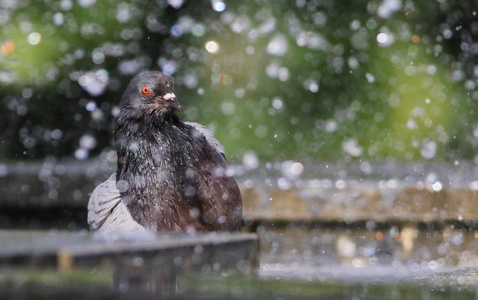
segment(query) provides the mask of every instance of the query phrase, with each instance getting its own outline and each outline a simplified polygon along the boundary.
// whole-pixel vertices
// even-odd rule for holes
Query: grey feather
[[[88,222],[91,230],[106,232],[115,231],[144,232],[147,230],[133,219],[128,209],[122,200],[120,193],[116,185],[116,173],[113,173],[107,180],[96,187],[90,197],[88,205]],[[193,122],[185,122],[185,124],[192,126],[201,134],[205,137],[206,141],[218,152],[225,157],[224,148],[208,129],[203,125]]]
[[[88,221],[91,230],[108,231],[131,231],[129,232],[145,231],[144,227],[134,221],[127,208],[121,198],[120,193],[116,186],[116,173],[113,173],[107,180],[96,187],[89,200],[88,207]]]
[[[193,127],[203,135],[208,143],[217,151],[224,156],[225,156],[225,152],[224,148],[216,138],[214,137],[212,132],[210,131],[204,126],[195,122],[184,122],[184,123]]]

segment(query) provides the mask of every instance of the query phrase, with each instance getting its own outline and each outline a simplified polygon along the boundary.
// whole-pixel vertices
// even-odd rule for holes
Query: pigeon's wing
[[[207,142],[218,152],[224,157],[225,157],[225,152],[224,148],[220,143],[206,127],[200,124],[193,122],[186,122],[184,123],[193,127],[200,133],[204,136]]]
[[[242,223],[242,199],[240,190],[234,178],[226,175],[219,177],[215,177],[210,181],[206,183],[207,185],[201,187],[199,193],[202,197],[202,199],[211,199],[208,201],[202,201],[201,205],[202,219],[204,223],[209,225],[215,231],[240,231]]]
[[[224,172],[222,175],[217,174],[211,177],[209,181],[205,182],[200,186],[199,194],[202,199],[208,199],[208,201],[201,201],[202,218],[204,223],[210,226],[209,230],[220,231],[236,231],[240,230],[242,222],[242,200],[239,188],[234,178]],[[225,169],[225,153],[224,148],[208,129],[201,124],[190,122],[184,122],[195,128],[198,132],[204,136],[209,145],[219,153],[223,160],[219,162]]]
[[[116,186],[116,175],[114,172],[107,180],[96,187],[89,200],[88,207],[88,222],[91,230],[108,231],[145,231],[144,227],[134,221],[127,207],[123,202],[119,191]]]

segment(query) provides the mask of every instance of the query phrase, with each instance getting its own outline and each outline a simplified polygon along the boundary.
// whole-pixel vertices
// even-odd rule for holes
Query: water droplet
[[[407,124],[406,125],[408,129],[413,130],[417,129],[418,128],[417,121],[416,123],[415,119],[411,118],[407,120]]]
[[[355,257],[357,250],[357,246],[351,237],[345,235],[341,235],[337,238],[336,245],[336,250],[338,255],[342,258],[350,258],[348,259]]]
[[[427,72],[429,75],[433,75],[436,74],[437,70],[437,67],[434,65],[429,65],[427,68]]]
[[[196,75],[192,74],[186,74],[183,79],[184,84],[189,88],[194,89],[192,88],[196,88],[198,84],[198,80]]]
[[[306,80],[305,85],[306,85],[306,89],[313,93],[317,93],[319,90],[319,84],[314,80]]]
[[[303,170],[304,170],[304,166],[300,163],[299,162],[295,162],[291,164],[290,170],[291,174],[295,175],[299,175],[302,174]]]
[[[338,189],[344,189],[346,185],[345,181],[343,180],[337,180],[335,183],[335,187]]]
[[[238,88],[240,89],[236,89],[234,93],[237,98],[243,98],[245,94],[245,90],[242,88]]]
[[[452,79],[456,81],[463,81],[465,78],[466,77],[465,73],[461,70],[454,70],[452,73]]]
[[[283,82],[288,81],[290,76],[289,69],[285,67],[281,67],[280,69],[279,67],[278,78],[279,80]]]
[[[81,148],[87,149],[88,150],[92,149],[96,146],[97,142],[94,136],[93,136],[89,134],[84,134],[80,139],[79,143]]]
[[[90,112],[94,111],[94,109],[95,111],[97,107],[95,102],[93,101],[91,101],[87,103],[86,106],[86,110]]]
[[[27,114],[28,110],[26,106],[25,105],[21,105],[19,106],[18,106],[16,111],[19,116],[23,116]]]
[[[117,8],[116,15],[116,19],[121,23],[126,23],[131,19],[132,15],[131,9],[129,4],[125,3],[120,3]]]
[[[272,37],[272,38],[267,46],[267,52],[272,55],[275,56],[282,56],[286,54],[288,49],[288,41],[285,35],[281,34],[277,34]]]
[[[96,64],[101,64],[105,61],[105,57],[104,50],[101,48],[95,48],[92,53],[92,61]]]
[[[71,0],[62,0],[60,3],[60,7],[63,11],[67,11],[72,9],[73,5],[73,1]]]
[[[287,190],[291,188],[292,187],[292,183],[290,181],[283,177],[282,177],[277,180],[277,186],[282,190]]]
[[[127,181],[123,180],[119,180],[116,185],[119,191],[122,192],[126,192],[126,190],[127,190],[129,186]]]
[[[361,25],[361,24],[359,20],[355,20],[351,22],[350,27],[352,30],[356,30],[360,29]]]
[[[382,32],[377,35],[376,39],[380,46],[382,46],[386,47],[392,45],[394,42],[394,36],[390,33],[386,32]]]
[[[194,24],[191,30],[191,34],[196,37],[200,37],[204,35],[206,31],[206,28],[201,24]]]
[[[331,133],[331,132],[335,132],[338,128],[338,124],[336,120],[332,119],[328,119],[325,123],[325,131]]]
[[[438,181],[432,184],[432,190],[436,192],[438,192],[442,190],[443,188],[443,186],[441,182]]]
[[[96,3],[96,0],[78,0],[78,3],[80,6],[85,8],[90,7]]]
[[[120,108],[118,106],[114,106],[111,110],[111,115],[114,117],[118,116],[120,112]]]
[[[64,17],[63,13],[57,12],[59,13],[55,13],[53,17],[53,23],[58,26],[59,26],[63,25],[65,20]]]
[[[396,226],[392,226],[392,228],[390,230],[390,237],[393,238],[397,237],[399,234],[400,233],[398,227]]]
[[[196,189],[192,186],[188,186],[185,190],[184,195],[187,197],[191,197],[195,195],[196,193]]]
[[[372,74],[368,73],[366,73],[365,76],[368,82],[371,83],[375,82],[375,78]]]
[[[57,129],[56,129],[52,131],[50,135],[52,139],[57,140],[61,139],[61,138],[63,134],[61,130]]]
[[[274,62],[270,64],[266,67],[266,74],[269,78],[273,79],[278,77],[280,67],[281,67],[279,63],[275,62]]]
[[[56,199],[58,196],[58,192],[56,190],[53,190],[49,191],[48,195],[50,199]]]
[[[402,4],[401,0],[383,0],[383,1],[378,8],[377,11],[378,16],[382,18],[387,19],[394,13],[398,11],[402,8]]]
[[[226,5],[223,1],[219,0],[212,0],[212,6],[214,10],[218,12],[222,12],[226,9]]]
[[[364,174],[369,175],[371,174],[373,170],[372,165],[368,162],[365,161],[360,163],[360,169]]]
[[[227,100],[226,98],[221,104],[221,110],[224,115],[230,115],[234,114],[235,110],[235,103],[231,100]]]
[[[352,69],[357,69],[359,66],[359,60],[357,58],[353,57],[349,57],[347,61],[348,66]]]
[[[234,33],[239,34],[245,31],[250,28],[250,21],[248,17],[246,16],[240,16],[235,18],[230,26],[231,29]],[[228,19],[227,17],[223,19]]]
[[[184,0],[169,0],[167,1],[169,5],[176,9],[178,9],[184,4]]]
[[[83,160],[87,158],[88,158],[89,153],[88,150],[87,150],[83,148],[80,148],[76,150],[74,156],[75,154],[75,158],[79,160]]]
[[[304,169],[304,165],[299,162],[289,160],[284,162],[283,162],[280,167],[282,172],[285,177],[291,180],[297,179],[302,173]]]
[[[139,150],[139,144],[137,142],[133,142],[129,145],[128,149],[133,152],[135,152]]]
[[[170,31],[172,35],[177,37],[182,35],[184,33],[183,29],[180,25],[176,24],[172,26]]]
[[[420,154],[426,159],[431,159],[435,157],[437,148],[436,142],[432,140],[426,139],[423,143],[421,148],[420,150]]]
[[[260,125],[256,127],[255,134],[258,138],[265,138],[267,136],[268,132],[268,128],[266,126]]]
[[[6,177],[7,176],[9,172],[8,173],[8,169],[7,165],[3,164],[0,164],[0,178]]]
[[[446,39],[451,39],[453,35],[453,32],[448,28],[446,29],[442,32],[443,37]]]
[[[355,157],[361,156],[363,152],[363,148],[359,146],[358,141],[354,139],[350,138],[348,139],[347,139],[342,143],[342,147],[343,151],[352,156]]]
[[[242,161],[243,166],[248,170],[256,169],[257,168],[259,164],[259,160],[255,152],[251,151],[246,151],[243,156]]]
[[[29,44],[33,45],[37,45],[41,42],[42,38],[41,34],[37,32],[32,32],[27,36],[27,40]]]
[[[172,74],[176,73],[178,66],[176,61],[174,60],[169,60],[162,58],[160,58],[158,63],[161,67],[162,68],[162,72],[169,75],[174,75]]]
[[[208,41],[205,45],[205,49],[210,53],[214,54],[218,52],[219,48],[219,46],[217,42],[213,41]]]
[[[472,191],[478,191],[478,181],[474,181],[470,183],[469,186]]]
[[[282,109],[283,107],[283,100],[280,98],[274,98],[272,101],[272,107],[277,110]]]
[[[98,96],[104,93],[107,86],[109,80],[109,76],[107,70],[102,69],[95,71],[90,71],[85,73],[79,77],[78,82],[82,88],[86,91],[92,96]]]
[[[373,221],[367,221],[366,224],[366,228],[371,231],[372,230],[376,228],[376,223]]]

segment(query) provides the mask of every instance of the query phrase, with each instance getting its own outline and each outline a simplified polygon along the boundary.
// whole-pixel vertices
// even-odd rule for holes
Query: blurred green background
[[[82,160],[112,151],[111,125],[121,94],[131,78],[141,70],[162,70],[176,79],[176,94],[184,108],[183,120],[200,122],[213,130],[233,161],[241,161],[245,153],[266,161],[297,159],[382,161],[392,159],[399,161],[442,160],[449,161],[476,160],[474,150],[478,142],[478,122],[475,116],[478,100],[478,20],[475,1],[402,1],[398,0],[370,1],[353,0],[343,1],[324,0],[190,1],[179,0],[136,1],[62,0],[0,0],[0,158],[18,160],[50,157]]]

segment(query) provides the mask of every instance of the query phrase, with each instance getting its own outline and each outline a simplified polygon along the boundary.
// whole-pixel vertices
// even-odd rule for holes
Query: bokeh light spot
[[[209,41],[205,44],[205,48],[208,52],[213,54],[218,52],[219,48],[219,46],[217,42],[213,41]]]
[[[33,32],[29,34],[27,38],[28,43],[32,45],[37,45],[41,42],[42,38],[41,34],[36,32]]]
[[[14,52],[15,48],[13,42],[9,41],[2,43],[0,50],[1,49],[2,54],[7,55],[12,54]]]
[[[212,4],[213,10],[214,10],[218,12],[222,12],[226,9],[226,5],[223,1],[219,0],[212,0]]]

